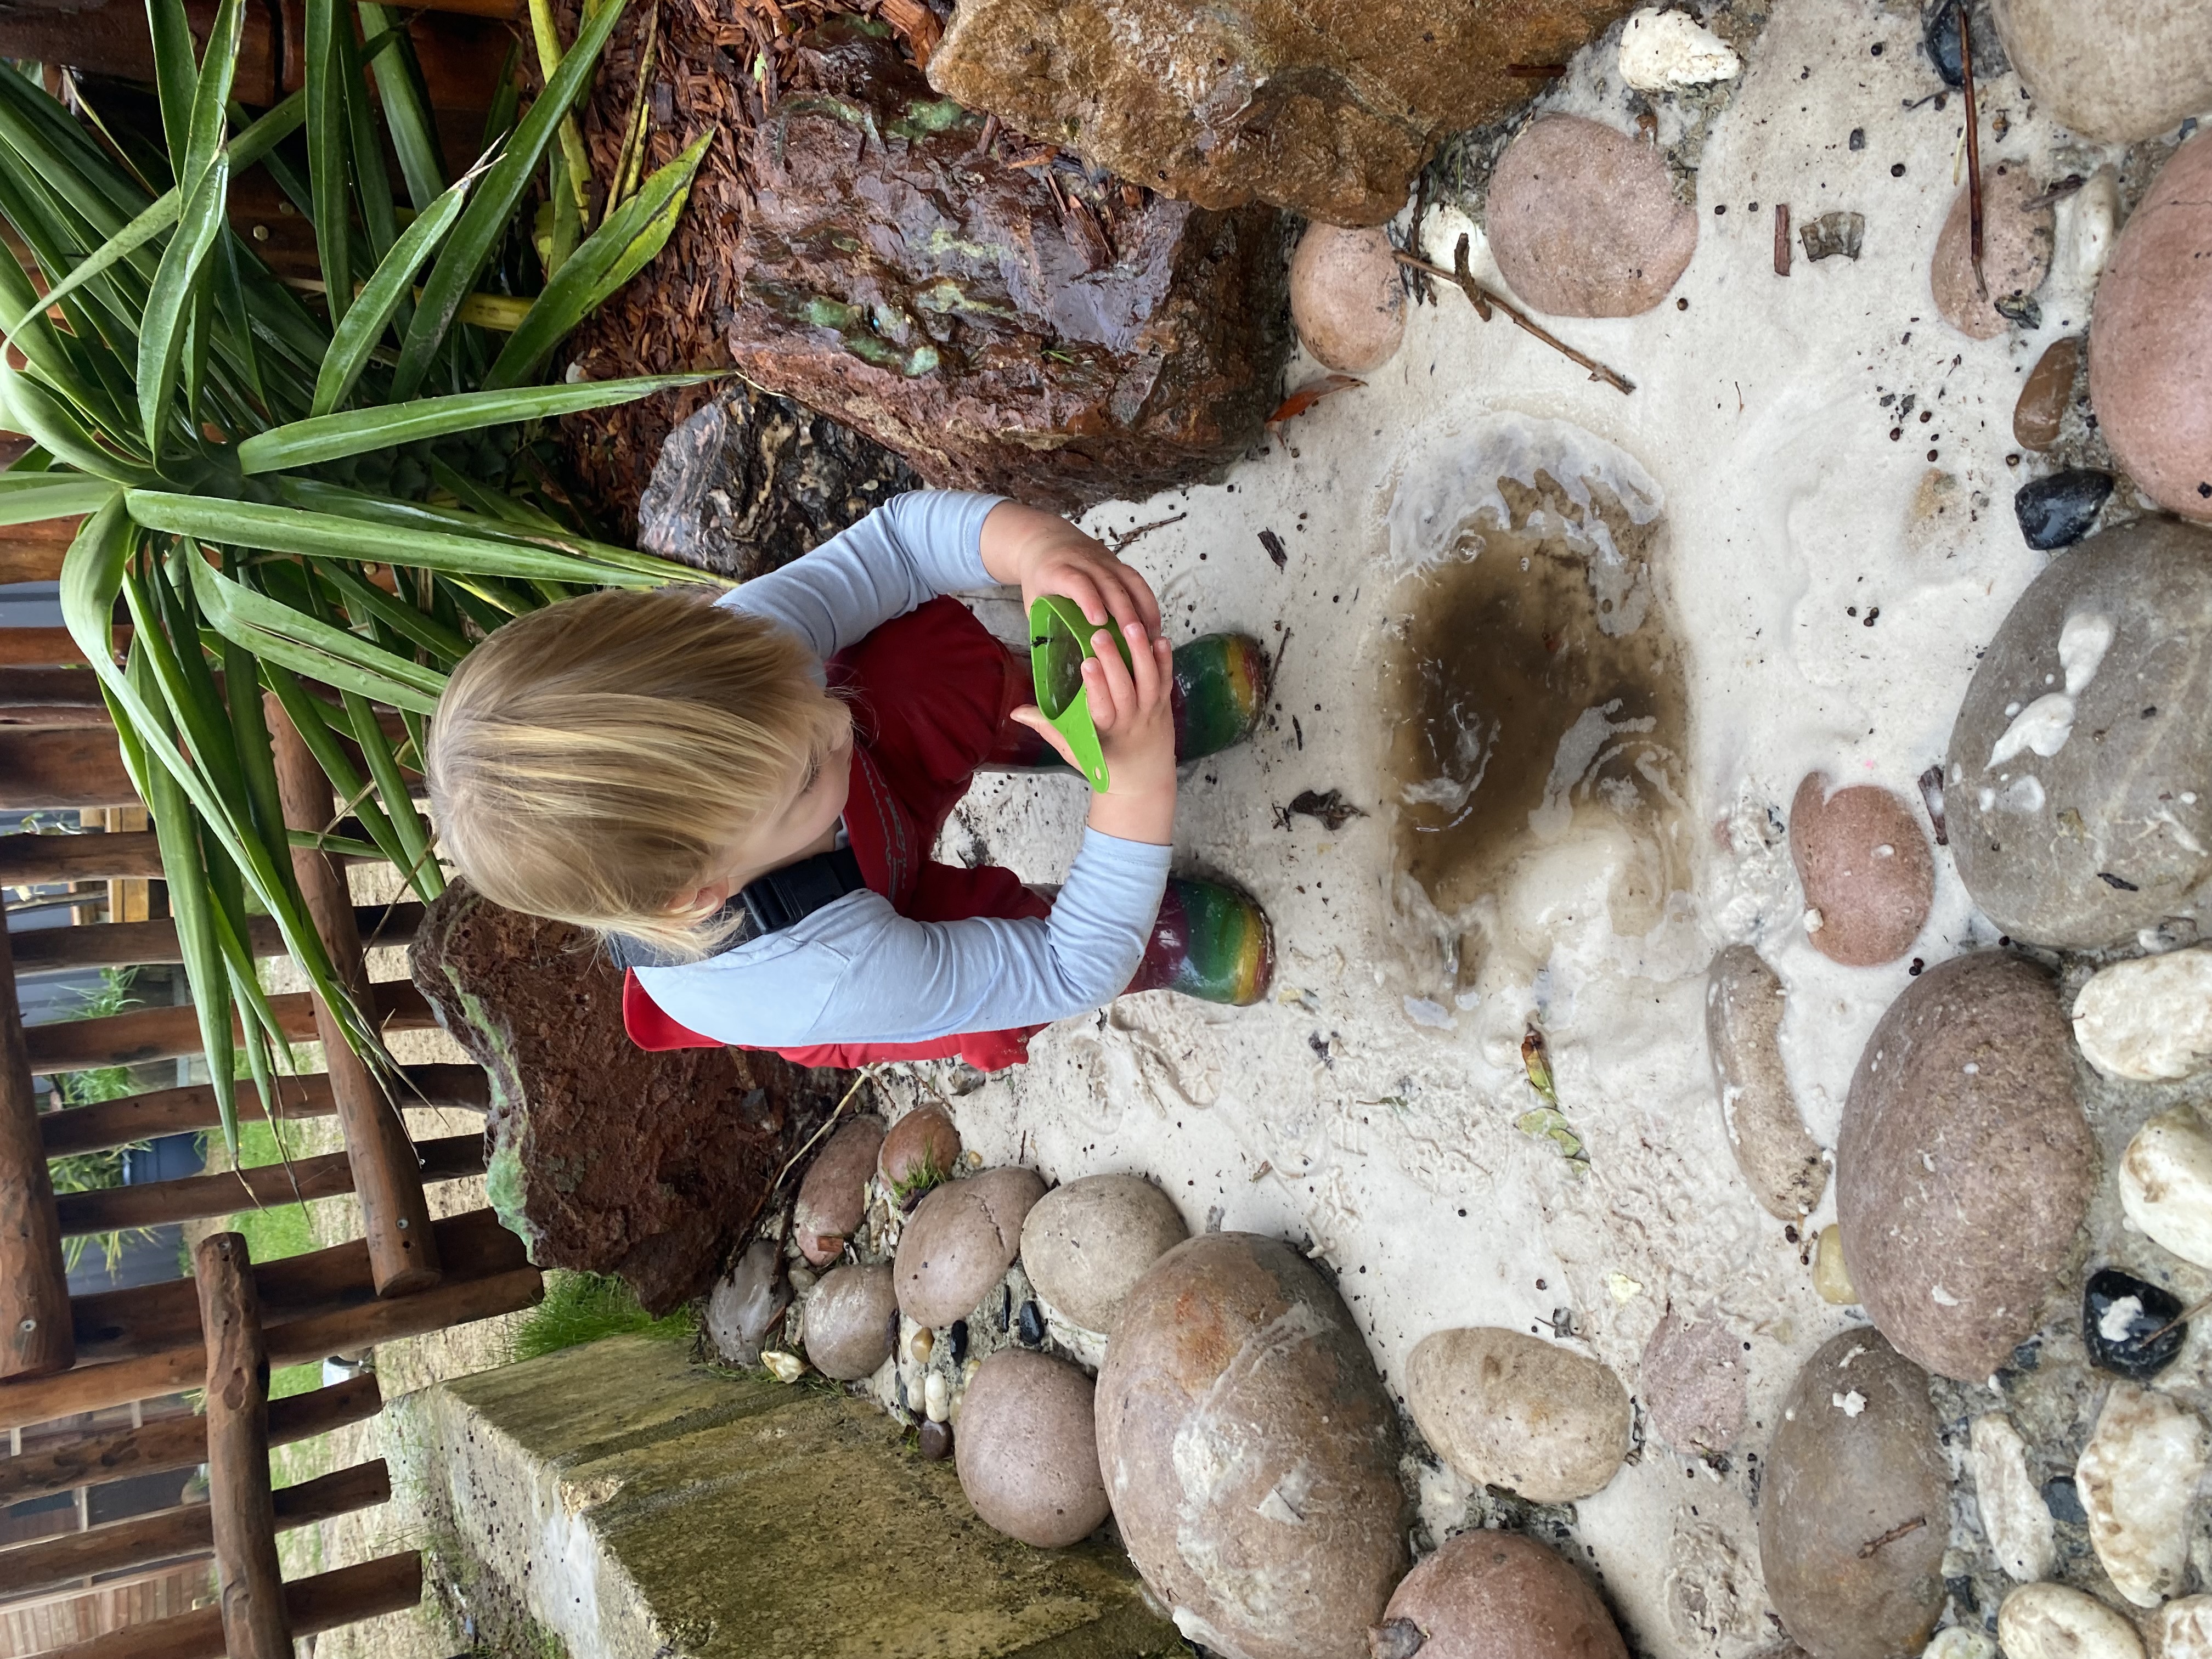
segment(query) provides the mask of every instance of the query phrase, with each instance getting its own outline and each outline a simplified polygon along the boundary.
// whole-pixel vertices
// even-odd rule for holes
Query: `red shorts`
[[[881,627],[827,664],[829,681],[852,705],[855,732],[845,825],[864,879],[903,916],[926,922],[984,916],[1028,918],[1048,915],[1051,906],[1002,866],[968,868],[936,862],[928,855],[947,817],[970,786],[975,771],[998,748],[1013,708],[1031,700],[1027,668],[957,600],[942,596]],[[1029,1029],[961,1034],[913,1043],[836,1043],[772,1050],[804,1066],[848,1067],[877,1061],[957,1056],[982,1070],[995,1070],[1026,1060]],[[624,1023],[633,1040],[649,1050],[723,1045],[679,1024],[654,1005],[633,971],[625,975]]]

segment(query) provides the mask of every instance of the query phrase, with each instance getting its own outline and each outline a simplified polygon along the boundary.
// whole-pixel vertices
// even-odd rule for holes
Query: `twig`
[[[1787,204],[1778,203],[1775,206],[1773,259],[1773,266],[1776,276],[1787,276],[1790,274],[1792,251],[1790,240],[1790,210]]]
[[[1173,525],[1188,518],[1186,511],[1130,529],[1125,532],[1109,537],[1109,550],[1117,555],[1137,539],[1155,530]]]
[[[2125,1346],[2144,1347],[2212,1308],[2212,1296],[2208,1296],[2186,1309],[2165,1325],[2141,1338],[2132,1339]]]
[[[1984,206],[1978,151],[1978,123],[1971,40],[1971,16],[1967,0],[1955,0],[1960,37],[1960,64],[1965,115],[1968,178],[1970,257],[1979,295],[1986,301],[1988,289],[1984,270]]]
[[[1626,395],[1636,390],[1634,383],[1613,369],[1565,343],[1499,296],[1489,291],[1470,276],[1465,276],[1395,249],[1393,257],[1400,263],[1433,276],[1453,281],[1465,293],[1480,317],[1486,322],[1493,307],[1519,326],[1588,371],[1592,380],[1606,382]],[[1463,256],[1458,263],[1465,269]]]
[[[797,1165],[836,1121],[839,1116],[864,1085],[875,1079],[876,1067],[865,1065],[854,1083],[823,1123],[786,1164],[769,1188],[771,1193],[779,1188],[793,1167]]]
[[[1882,1547],[1916,1531],[1925,1528],[1927,1524],[1926,1516],[1917,1516],[1893,1528],[1861,1547],[1857,1553],[1859,1559],[1864,1559],[1871,1557]]]

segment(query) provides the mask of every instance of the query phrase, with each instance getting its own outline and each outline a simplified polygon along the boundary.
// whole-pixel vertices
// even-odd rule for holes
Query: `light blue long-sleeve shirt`
[[[1163,895],[1172,849],[1088,831],[1048,918],[912,921],[872,890],[848,894],[785,928],[697,963],[636,969],[646,992],[672,1018],[702,1035],[750,1046],[782,1048],[836,1043],[918,1042],[952,1035],[1039,1024],[1101,1007],[1125,988],[1137,969]],[[741,586],[721,602],[789,627],[823,659],[939,594],[992,584],[979,552],[982,521],[1001,497],[944,490],[902,495],[793,563]]]

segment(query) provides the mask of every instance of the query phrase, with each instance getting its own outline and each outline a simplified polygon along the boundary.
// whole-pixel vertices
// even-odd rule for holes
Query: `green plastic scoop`
[[[1080,770],[1096,792],[1105,793],[1110,782],[1082,678],[1082,663],[1096,654],[1091,643],[1098,626],[1089,622],[1078,602],[1063,596],[1046,595],[1035,601],[1030,613],[1031,662],[1036,703],[1048,722],[1066,738]],[[1117,624],[1109,619],[1105,624],[1126,664],[1131,663],[1130,652]]]

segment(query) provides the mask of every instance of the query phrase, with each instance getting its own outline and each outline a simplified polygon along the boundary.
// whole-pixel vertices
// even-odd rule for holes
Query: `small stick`
[[[782,1182],[836,1121],[847,1105],[857,1096],[863,1086],[876,1079],[876,1067],[872,1065],[863,1066],[855,1080],[826,1120],[783,1167],[769,1189],[772,1193],[781,1187]]]
[[[2132,1340],[2125,1346],[2144,1347],[2197,1316],[2212,1309],[2212,1296],[2209,1296],[2189,1307],[2165,1325],[2141,1338]]]
[[[1492,307],[1504,314],[1509,319],[1588,371],[1592,380],[1603,381],[1626,395],[1635,390],[1634,383],[1614,370],[1565,343],[1499,296],[1485,289],[1472,276],[1464,276],[1407,253],[1394,250],[1394,257],[1399,263],[1433,276],[1453,281],[1464,292],[1485,321],[1488,320]],[[1459,262],[1464,270],[1463,258]]]
[[[1955,0],[1960,33],[1960,64],[1965,113],[1969,201],[1970,257],[1979,295],[1986,300],[1988,289],[1984,270],[1984,207],[1978,152],[1978,120],[1971,44],[1971,16],[1967,0]]]
[[[1188,518],[1188,514],[1186,511],[1135,527],[1111,538],[1109,550],[1116,555],[1139,538],[1155,530],[1176,524]]]
[[[1776,276],[1787,276],[1790,274],[1792,252],[1790,239],[1790,210],[1787,204],[1777,203],[1774,212],[1773,267]]]
[[[1863,1546],[1857,1553],[1859,1559],[1867,1559],[1885,1546],[1925,1527],[1927,1522],[1924,1516],[1916,1517],[1893,1528]]]

